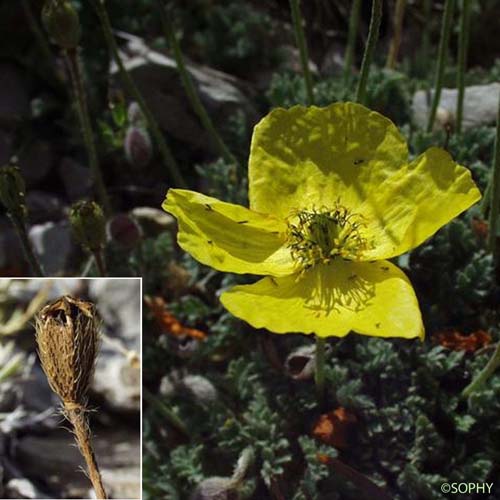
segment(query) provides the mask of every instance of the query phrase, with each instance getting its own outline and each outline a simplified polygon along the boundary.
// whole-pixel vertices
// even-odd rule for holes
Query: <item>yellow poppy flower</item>
[[[321,337],[345,335],[351,331],[381,337],[423,337],[424,331],[417,299],[409,280],[401,270],[386,260],[406,252],[420,244],[448,222],[481,198],[468,169],[455,163],[447,152],[438,148],[431,148],[410,162],[406,142],[393,123],[381,115],[355,103],[336,103],[324,108],[296,106],[290,109],[275,109],[254,128],[249,163],[249,209],[191,191],[170,189],[162,207],[178,219],[178,244],[202,263],[222,271],[266,276],[252,285],[236,286],[221,295],[221,302],[231,313],[258,328],[265,328],[276,333],[300,332]]]

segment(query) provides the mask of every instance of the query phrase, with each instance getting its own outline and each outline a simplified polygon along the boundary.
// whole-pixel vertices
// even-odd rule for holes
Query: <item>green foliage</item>
[[[253,68],[256,64],[260,67],[272,67],[280,58],[279,52],[270,41],[270,34],[273,29],[271,18],[265,13],[255,8],[251,3],[240,0],[233,1],[209,2],[205,0],[196,0],[188,5],[184,2],[176,2],[176,19],[180,20],[179,25],[183,25],[182,44],[187,48],[187,52],[207,64],[227,72],[242,76],[251,74]]]
[[[387,116],[399,125],[408,121],[410,117],[410,93],[411,89],[410,82],[403,74],[392,70],[373,68],[369,76],[366,89],[366,98],[367,106]],[[307,100],[303,76],[288,72],[280,72],[273,75],[266,97],[272,107],[290,107],[296,104],[307,105]],[[341,81],[336,77],[322,79],[316,83],[314,87],[315,103],[319,106],[325,106],[338,101],[347,101],[354,99],[353,90],[355,86],[354,82],[350,87],[344,87]]]

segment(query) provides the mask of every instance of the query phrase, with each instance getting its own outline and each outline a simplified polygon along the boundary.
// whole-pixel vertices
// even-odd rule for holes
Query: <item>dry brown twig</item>
[[[100,324],[95,307],[92,303],[68,296],[64,296],[59,299],[46,305],[36,317],[36,339],[41,363],[51,388],[60,398],[62,402],[64,416],[71,422],[79,449],[87,464],[88,474],[96,493],[98,499],[107,499],[93,449],[87,414],[87,394],[94,370],[99,344],[99,328]]]

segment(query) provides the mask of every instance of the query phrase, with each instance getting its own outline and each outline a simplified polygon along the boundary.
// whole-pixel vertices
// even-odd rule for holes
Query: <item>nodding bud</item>
[[[63,49],[68,50],[77,49],[81,36],[81,28],[78,14],[70,0],[47,0],[42,11],[42,21],[47,32],[54,42]]]
[[[21,222],[25,219],[27,213],[25,199],[25,183],[19,168],[11,165],[8,165],[0,168],[0,200],[7,210],[10,216]]]
[[[99,331],[99,322],[94,304],[68,296],[64,296],[59,299],[45,306],[36,317],[36,340],[41,363],[51,388],[61,399],[67,410],[78,408],[84,409],[87,401],[87,394],[93,373],[98,349]]]
[[[146,122],[144,115],[138,103],[134,101],[129,104],[128,108],[127,113],[128,120],[131,125],[139,126],[143,126]]]
[[[234,472],[232,477],[213,477],[203,480],[197,487],[191,496],[191,500],[238,500],[240,497],[238,490],[242,483],[245,475],[249,467],[253,462],[254,458],[254,453],[251,447],[244,449],[239,458]]]
[[[285,368],[288,375],[295,380],[305,380],[310,379],[314,375],[316,364],[316,345],[314,344],[300,346],[292,351],[287,357],[285,363]],[[326,346],[325,352],[330,353],[330,346]]]
[[[108,239],[116,242],[124,248],[133,248],[141,241],[143,234],[142,229],[135,219],[131,216],[125,213],[121,213],[114,216],[107,222],[106,231]]]
[[[141,168],[147,166],[152,157],[152,143],[147,129],[140,126],[131,125],[127,130],[124,143],[125,156],[128,162],[133,166]]]
[[[106,239],[106,223],[104,214],[102,208],[96,203],[92,201],[81,201],[74,204],[71,208],[69,216],[70,223],[75,237],[84,248],[92,252],[100,251],[104,246]]]

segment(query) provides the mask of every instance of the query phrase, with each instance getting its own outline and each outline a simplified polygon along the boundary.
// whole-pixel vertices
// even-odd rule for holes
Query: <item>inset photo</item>
[[[141,278],[21,278],[17,279],[0,279],[0,498],[9,499],[68,499],[101,498],[139,499],[141,495],[141,308],[142,287]]]

